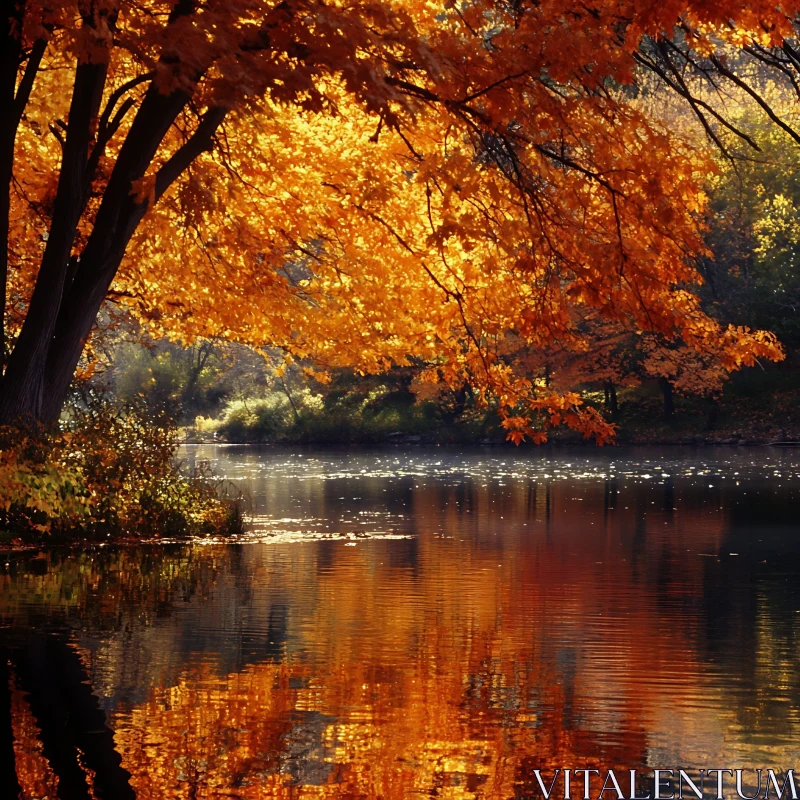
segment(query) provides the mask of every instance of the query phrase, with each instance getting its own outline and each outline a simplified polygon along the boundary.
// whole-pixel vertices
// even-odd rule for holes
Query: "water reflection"
[[[57,551],[8,555],[1,573],[0,618],[11,722],[17,775],[25,798],[80,796],[124,797],[105,787],[124,778],[139,798],[296,797],[526,797],[540,794],[531,770],[559,766],[641,769],[652,766],[792,768],[800,751],[800,671],[798,662],[800,546],[797,527],[799,457],[765,450],[644,453],[462,455],[420,451],[395,455],[289,454],[231,448],[195,449],[186,458],[215,458],[218,469],[247,484],[260,522],[245,544],[163,545],[72,554]],[[84,709],[57,753],[48,732],[59,725],[42,708],[52,691],[66,708]],[[103,759],[117,749],[118,771],[95,775]],[[95,695],[79,695],[88,680]]]

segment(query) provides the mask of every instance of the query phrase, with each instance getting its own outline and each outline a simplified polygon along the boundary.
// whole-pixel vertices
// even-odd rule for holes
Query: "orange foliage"
[[[186,340],[203,335],[285,348],[292,358],[373,372],[417,358],[436,366],[439,379],[454,387],[471,381],[481,398],[496,397],[511,438],[542,438],[548,425],[564,423],[604,441],[613,431],[571,391],[541,393],[530,377],[513,372],[501,355],[508,333],[532,350],[582,347],[575,320],[588,311],[627,330],[653,332],[700,352],[713,342],[722,371],[782,354],[768,335],[721,327],[701,311],[686,287],[700,280],[691,263],[703,249],[698,220],[706,200],[700,187],[707,161],[610,87],[633,79],[633,55],[642,35],[669,33],[680,18],[698,50],[722,36],[734,44],[781,42],[797,4],[702,0],[645,4],[624,0],[601,0],[588,9],[569,2],[444,4],[393,0],[184,2],[27,2],[21,34],[27,49],[46,39],[44,60],[18,131],[10,224],[10,327],[15,336],[28,314],[31,343],[43,324],[33,288],[64,189],[57,186],[62,147],[77,64],[104,66],[100,101],[88,131],[87,188],[65,256],[81,257],[62,269],[64,294],[49,337],[27,362],[28,339],[6,373],[31,378],[40,356],[53,366],[78,359],[69,342],[88,333],[89,299],[112,293],[159,333]],[[164,128],[146,153],[144,120],[156,105],[175,102],[176,112],[153,117]]]

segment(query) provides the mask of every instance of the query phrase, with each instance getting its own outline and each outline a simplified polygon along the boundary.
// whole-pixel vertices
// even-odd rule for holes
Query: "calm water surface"
[[[650,767],[800,767],[800,452],[788,449],[492,450],[461,452],[439,448],[371,453],[288,452],[249,447],[198,446],[185,449],[186,462],[210,460],[217,471],[246,489],[254,514],[252,529],[240,543],[165,544],[126,548],[5,554],[0,559],[0,678],[11,687],[0,717],[11,725],[18,778],[27,798],[66,797],[129,796],[108,787],[125,775],[139,800],[173,798],[362,797],[527,797],[539,793],[532,769],[558,766],[639,769]]]

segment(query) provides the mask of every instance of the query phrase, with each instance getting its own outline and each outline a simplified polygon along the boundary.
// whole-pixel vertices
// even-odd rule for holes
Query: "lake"
[[[244,490],[252,511],[252,529],[240,540],[4,553],[0,559],[0,690],[0,756],[13,751],[24,798],[64,797],[163,798],[503,798],[540,796],[534,769],[575,768],[619,769],[745,767],[745,786],[755,786],[754,768],[800,768],[800,451],[788,448],[488,448],[467,451],[433,448],[333,452],[203,445],[186,447],[180,455],[190,467],[204,461]]]

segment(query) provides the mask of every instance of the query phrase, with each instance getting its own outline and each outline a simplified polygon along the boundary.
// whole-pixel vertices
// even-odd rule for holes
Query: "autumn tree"
[[[685,287],[699,280],[693,264],[703,245],[697,220],[705,201],[700,182],[705,160],[615,89],[632,80],[643,35],[659,42],[680,21],[703,37],[732,24],[742,44],[764,39],[764,21],[772,25],[768,44],[778,46],[791,31],[786,12],[748,2],[660,4],[598,2],[588,9],[558,0],[535,3],[428,4],[396,0],[169,2],[3,0],[0,14],[3,202],[0,216],[5,354],[0,423],[24,416],[47,422],[57,418],[100,307],[110,298],[124,304],[153,330],[184,340],[211,335],[285,350],[289,356],[369,372],[407,365],[412,355],[434,365],[448,386],[474,385],[477,398],[496,397],[512,438],[538,435],[553,418],[603,439],[612,431],[574,392],[552,392],[510,369],[501,352],[509,331],[534,350],[575,339],[574,309],[581,306],[634,329],[654,331],[698,350],[723,341],[725,369],[781,354],[768,334],[722,328],[701,311]]]

